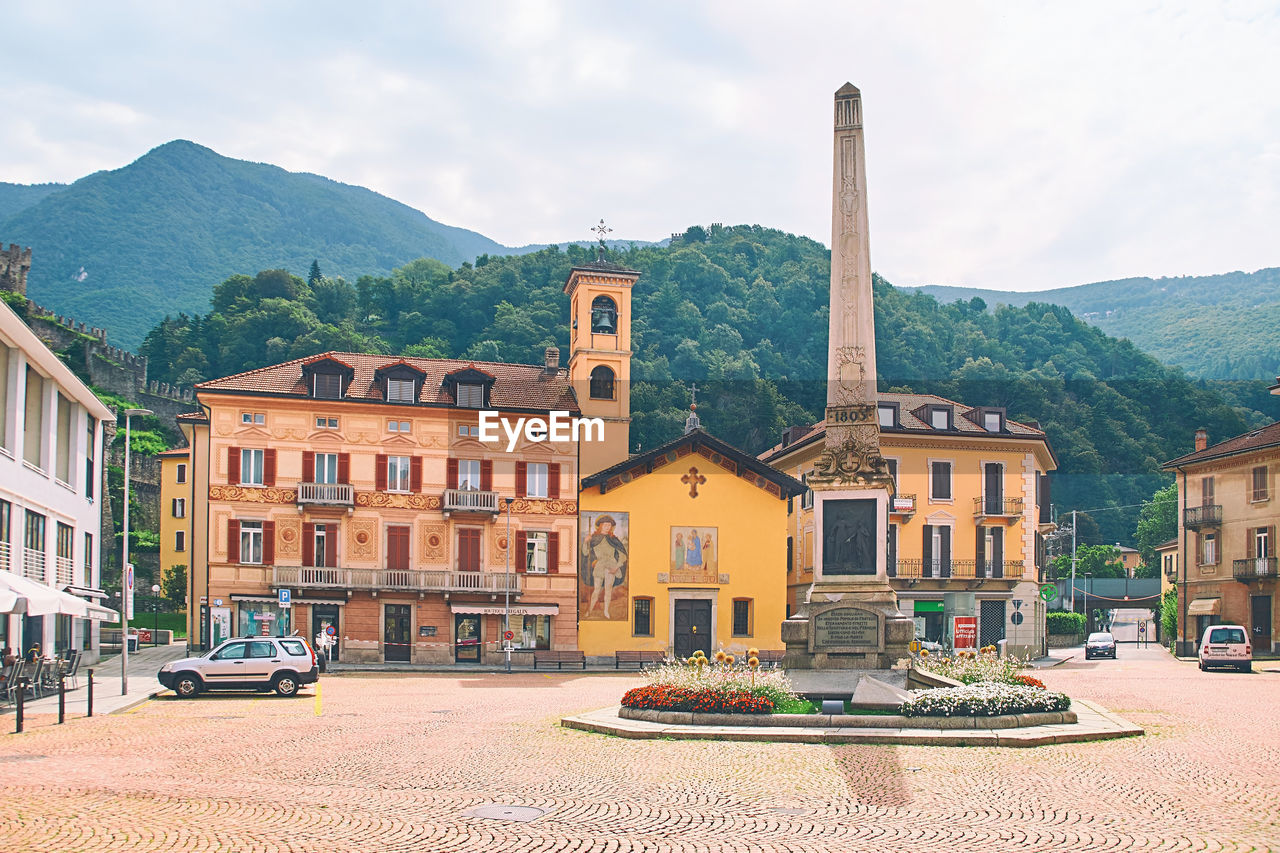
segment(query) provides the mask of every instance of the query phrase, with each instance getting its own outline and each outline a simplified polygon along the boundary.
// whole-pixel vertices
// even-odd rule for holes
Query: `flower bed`
[[[940,716],[944,717],[963,716],[978,717],[1043,712],[1062,712],[1069,708],[1071,701],[1065,694],[1048,691],[1040,687],[989,682],[981,682],[954,688],[942,688],[919,691],[900,706],[900,714],[907,717]]]
[[[917,667],[968,684],[983,682],[998,682],[1010,684],[1020,684],[1018,671],[1027,665],[1024,661],[1015,657],[1000,657],[994,647],[988,647],[980,652],[959,649],[953,656],[937,655],[928,655],[926,650],[922,650],[913,662]]]
[[[708,713],[770,714],[774,709],[774,703],[764,696],[756,696],[744,690],[691,689],[677,686],[651,684],[630,690],[623,696],[622,707],[644,710],[673,711],[688,711]]]
[[[669,661],[644,673],[648,686],[627,692],[622,705],[636,709],[761,714],[772,713],[776,707],[795,704],[798,698],[785,674],[777,669],[761,670],[754,649],[741,658],[718,651],[712,659],[699,652],[685,662]]]

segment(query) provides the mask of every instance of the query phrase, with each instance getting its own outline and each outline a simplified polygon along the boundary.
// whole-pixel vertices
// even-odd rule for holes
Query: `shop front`
[[[512,607],[458,603],[452,603],[451,607],[454,631],[454,661],[461,663],[480,663],[489,655],[502,656],[504,624],[512,636],[510,643],[512,649],[518,651],[546,650],[552,647],[554,621],[559,612],[559,604],[519,604]]]
[[[293,633],[292,608],[281,608],[276,600],[263,597],[243,598],[233,596],[237,609],[237,636],[243,637],[256,636],[267,636],[284,637]]]

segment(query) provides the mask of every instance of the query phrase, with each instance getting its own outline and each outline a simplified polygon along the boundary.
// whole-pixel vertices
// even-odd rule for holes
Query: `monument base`
[[[914,636],[914,620],[898,611],[897,596],[884,578],[869,576],[836,581],[828,580],[815,584],[810,593],[808,602],[781,625],[781,637],[786,649],[782,666],[789,670],[888,670],[909,656],[909,645]]]

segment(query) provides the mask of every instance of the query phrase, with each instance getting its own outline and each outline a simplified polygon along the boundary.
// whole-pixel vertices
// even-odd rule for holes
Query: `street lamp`
[[[504,643],[506,672],[511,673],[511,641],[507,639],[510,624],[511,552],[513,548],[511,540],[511,509],[514,498],[506,496],[505,501],[507,511],[506,556],[505,599],[503,638]]]
[[[127,695],[128,631],[132,607],[131,571],[129,563],[129,505],[131,442],[131,416],[155,415],[152,410],[133,408],[125,410],[126,429],[124,479],[123,484],[123,547],[122,570],[122,639],[121,662],[121,695]]]
[[[1092,572],[1086,572],[1085,575],[1086,582],[1084,592],[1084,614],[1086,618],[1086,634],[1090,633],[1091,625],[1090,612],[1088,606],[1088,600],[1089,588],[1091,584]]]
[[[158,609],[160,601],[159,595],[162,588],[157,584],[153,584],[151,588],[153,596],[153,612],[154,616],[153,639],[153,647],[158,646]]]

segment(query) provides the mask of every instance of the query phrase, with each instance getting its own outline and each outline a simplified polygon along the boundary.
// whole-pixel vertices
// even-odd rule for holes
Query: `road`
[[[615,703],[637,677],[590,674],[359,675],[325,676],[319,716],[314,694],[287,700],[253,693],[184,700],[160,697],[123,714],[55,726],[39,717],[25,735],[0,735],[0,851],[21,851],[434,851],[897,851],[1275,850],[1280,807],[1280,664],[1260,664],[1252,674],[1204,673],[1159,649],[1122,646],[1117,661],[1074,659],[1036,674],[1052,688],[1094,700],[1148,729],[1146,737],[1029,749],[633,741],[561,729],[558,717]],[[530,822],[467,816],[469,809],[496,803],[545,810]]]

